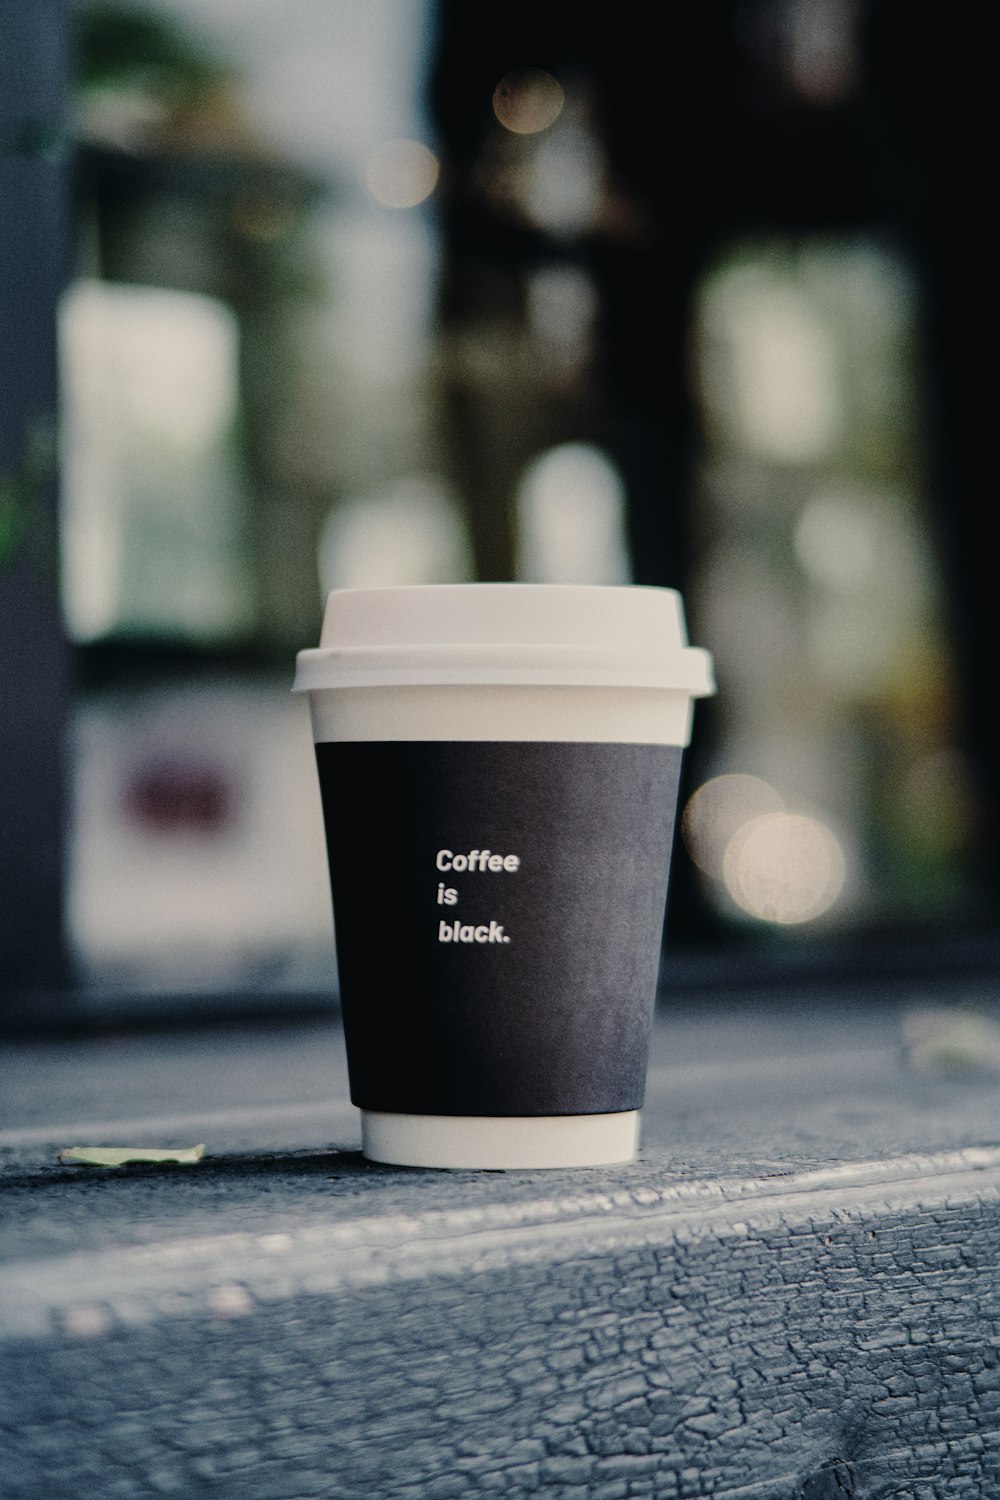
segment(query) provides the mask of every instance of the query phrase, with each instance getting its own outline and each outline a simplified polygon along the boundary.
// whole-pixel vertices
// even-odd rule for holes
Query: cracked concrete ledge
[[[531,1500],[1000,1500],[1000,1150],[994,1077],[939,1078],[907,1068],[893,1014],[870,1007],[793,1014],[737,1005],[673,1016],[658,1034],[641,1160],[624,1170],[552,1174],[434,1174],[368,1167],[357,1154],[345,1082],[331,1086],[339,1036],[319,1029],[14,1048],[5,1076],[5,1128],[1,1133],[4,1245],[0,1269],[0,1495],[9,1500],[138,1500],[161,1495],[238,1500],[462,1500],[467,1496]],[[102,1135],[129,1143],[140,1124],[148,1142],[210,1140],[211,1155],[196,1169],[141,1169],[109,1177],[54,1165],[55,1148]]]
[[[1000,1201],[1000,1146],[980,1146],[935,1153],[922,1153],[744,1179],[736,1177],[675,1182],[659,1189],[646,1184],[617,1191],[558,1195],[458,1210],[373,1214],[339,1223],[324,1220],[275,1233],[229,1232],[0,1264],[0,1339],[45,1338],[55,1329],[131,1327],[220,1308],[229,1299],[231,1314],[303,1294],[334,1295],[351,1290],[438,1275],[461,1276],[646,1247],[692,1244],[706,1236],[752,1241],[760,1231],[782,1224],[790,1234],[833,1224]]]
[[[1000,1148],[979,1147],[758,1178],[694,1181],[628,1191],[570,1193],[486,1207],[304,1223],[296,1233],[208,1235],[6,1266],[0,1284],[8,1337],[0,1343],[0,1439],[4,1500],[121,1500],[167,1494],[229,1500],[452,1500],[490,1494],[518,1500],[806,1500],[991,1500],[1000,1494]]]

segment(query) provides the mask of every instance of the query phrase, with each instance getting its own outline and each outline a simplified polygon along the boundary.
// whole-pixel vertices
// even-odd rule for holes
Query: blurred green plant
[[[29,430],[21,463],[14,469],[0,476],[0,570],[11,567],[39,529],[39,518],[42,512],[41,500],[55,473],[57,452],[55,421],[50,415],[35,420]]]
[[[74,45],[76,82],[83,91],[121,88],[138,89],[176,104],[227,78],[228,72],[179,25],[163,15],[152,14],[147,8],[129,4],[95,3],[84,7],[76,16]]]
[[[0,133],[0,155],[7,157],[24,157],[43,161],[61,162],[68,152],[68,137],[61,123],[42,118],[30,117],[17,122]]]

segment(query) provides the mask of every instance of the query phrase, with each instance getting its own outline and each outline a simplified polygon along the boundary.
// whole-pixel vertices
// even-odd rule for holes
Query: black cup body
[[[316,748],[331,873],[341,995],[353,1102],[366,1111],[419,1115],[524,1116],[598,1114],[639,1109],[643,1098],[682,751],[671,745],[560,742],[443,740],[318,743]]]

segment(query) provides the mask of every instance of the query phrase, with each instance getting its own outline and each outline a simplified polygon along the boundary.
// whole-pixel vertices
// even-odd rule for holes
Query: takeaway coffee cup
[[[666,588],[476,584],[337,591],[328,597],[319,648],[300,652],[294,688],[309,694],[330,866],[342,1004],[352,1099],[361,1109],[363,1151],[373,1160],[429,1167],[499,1168],[589,1165],[630,1160],[637,1147],[682,749],[688,743],[693,699],[713,692],[710,657],[687,645],[680,597]]]

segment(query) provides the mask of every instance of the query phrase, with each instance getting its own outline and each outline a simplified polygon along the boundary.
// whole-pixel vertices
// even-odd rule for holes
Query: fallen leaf
[[[151,1148],[112,1148],[77,1146],[63,1150],[58,1154],[61,1162],[108,1167],[114,1167],[134,1163],[194,1164],[202,1159],[205,1148],[204,1143],[194,1147],[178,1150]]]
[[[954,1007],[928,1007],[913,1009],[902,1017],[902,1026],[904,1045],[909,1063],[918,1071],[955,1076],[1000,1073],[1000,1024],[990,1015],[967,1006]]]

